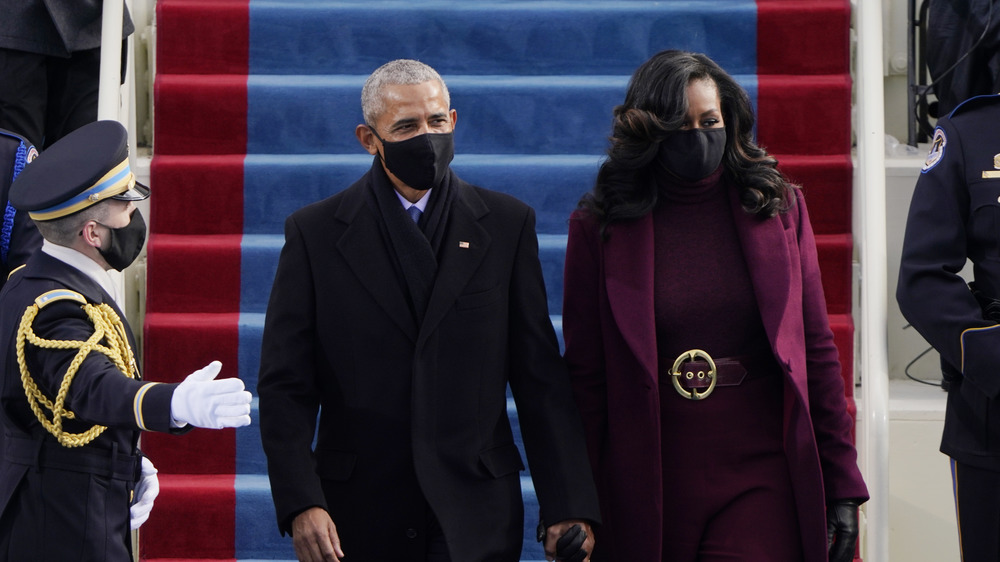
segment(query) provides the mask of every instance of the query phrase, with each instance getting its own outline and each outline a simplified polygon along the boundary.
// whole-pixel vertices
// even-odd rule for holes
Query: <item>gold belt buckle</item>
[[[673,385],[680,395],[691,400],[701,400],[707,398],[714,390],[717,380],[717,369],[714,361],[708,353],[699,349],[692,349],[680,354],[675,361],[671,373]],[[699,393],[697,389],[686,389],[681,384],[681,379],[691,380],[696,379],[702,380],[706,377],[710,378],[709,387],[705,390]],[[709,364],[709,372],[699,371],[688,371],[682,372],[681,368],[686,363],[700,357]]]

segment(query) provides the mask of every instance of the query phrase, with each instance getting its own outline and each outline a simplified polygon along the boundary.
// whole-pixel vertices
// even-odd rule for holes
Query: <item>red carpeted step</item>
[[[260,100],[249,117],[263,137],[255,140],[265,152],[284,153],[357,151],[356,139],[343,131],[352,129],[357,120],[349,112],[326,116],[316,106],[334,100],[354,100],[359,85],[353,77],[260,78],[249,82],[241,76],[161,75],[156,80],[156,149],[158,154],[242,154],[248,150],[248,127],[246,123],[249,87],[253,98]],[[495,81],[496,89],[487,88],[491,81],[474,77],[456,77],[451,80],[457,104],[465,108],[467,117],[497,118],[496,107],[504,107],[523,97],[564,100],[563,119],[577,127],[557,144],[533,134],[534,121],[509,118],[508,112],[500,112],[499,129],[517,145],[501,152],[547,152],[574,153],[604,150],[607,125],[604,118],[595,120],[594,115],[603,115],[620,97],[617,84],[588,77],[567,78],[529,77],[514,81]],[[766,75],[757,79],[758,139],[770,153],[826,155],[850,153],[850,78],[845,75],[814,75],[806,76]],[[278,135],[272,124],[298,120],[310,132],[311,146],[303,146],[299,134]],[[474,135],[466,139],[466,152],[495,152],[490,136]],[[458,100],[461,93],[476,92],[475,96]]]
[[[779,169],[793,182],[802,187],[809,213],[811,223],[816,234],[838,234],[851,232],[853,176],[853,166],[849,154],[827,155],[786,155],[778,154]]]
[[[771,74],[785,75],[792,74],[849,74],[849,37],[851,10],[850,3],[843,0],[757,0],[757,50],[758,74],[764,75]]]
[[[156,507],[141,529],[140,555],[142,559],[170,558],[191,559],[234,559],[235,521],[233,515],[236,505],[235,480],[234,474],[208,475],[199,476],[168,474],[161,470],[159,476],[160,495],[156,498]]]
[[[144,328],[144,377],[159,382],[180,382],[189,374],[214,360],[224,363],[219,378],[236,376],[238,357],[238,330],[239,312],[235,309],[228,313],[174,313],[150,312],[146,314]]]
[[[247,77],[243,75],[173,75],[160,72],[154,82],[154,101],[156,112],[154,123],[155,149],[157,155],[178,154],[242,154],[246,152],[247,142],[246,118],[248,106],[247,99]]]
[[[854,328],[853,319],[850,314],[836,314],[829,317],[830,322],[834,337],[834,341],[837,346],[841,365],[841,372],[845,388],[845,396],[847,403],[847,411],[854,420],[857,415],[857,406],[854,397],[855,384],[854,379]],[[856,437],[853,428],[852,429],[852,438]]]
[[[153,313],[146,314],[144,329],[144,376],[147,380],[159,382],[180,382],[189,374],[214,360],[220,360],[223,365],[219,378],[238,376],[238,348],[239,344],[238,313],[218,314],[193,313],[189,314]],[[141,447],[162,473],[187,474],[231,474],[235,472],[236,429],[217,430],[195,429],[181,436],[150,432],[143,435]]]
[[[758,142],[772,154],[841,155],[850,154],[851,132],[851,81],[848,75],[791,76],[786,75],[760,75],[758,79]]]
[[[161,74],[190,73],[217,74],[247,74],[249,57],[249,0],[172,0],[156,2],[157,34],[165,40],[157,41],[157,72]]]
[[[147,311],[222,313],[239,311],[240,291],[241,235],[190,236],[159,234],[153,233],[150,238],[147,249]]]
[[[141,449],[152,461],[161,475],[167,474],[176,475],[232,475],[236,473],[236,429],[210,430],[197,428],[183,435],[172,435],[161,433],[147,433],[142,438]]]
[[[158,155],[152,160],[150,170],[151,183],[155,194],[151,202],[150,229],[160,234],[193,234],[202,235],[243,233],[243,195],[244,191],[243,154],[228,154],[224,155]]]
[[[819,262],[828,311],[829,315],[850,314],[852,306],[851,279],[853,248],[852,238],[850,234],[816,235],[816,243]]]

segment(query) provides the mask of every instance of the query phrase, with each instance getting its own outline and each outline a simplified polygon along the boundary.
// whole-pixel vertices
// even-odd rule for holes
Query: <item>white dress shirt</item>
[[[109,271],[105,270],[95,261],[81,252],[71,248],[55,244],[47,240],[43,240],[41,250],[47,254],[81,271],[99,285],[113,298],[119,309],[124,310],[124,300],[121,288]]]

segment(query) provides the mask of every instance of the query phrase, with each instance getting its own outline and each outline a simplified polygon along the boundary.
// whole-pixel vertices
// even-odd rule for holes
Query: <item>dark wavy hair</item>
[[[607,156],[599,171],[594,189],[581,199],[579,206],[593,213],[600,222],[602,234],[606,237],[609,223],[639,218],[650,212],[657,203],[658,195],[656,158],[660,142],[670,133],[681,128],[688,110],[687,87],[694,80],[711,79],[718,87],[727,139],[722,163],[725,176],[741,188],[741,201],[745,211],[764,216],[773,216],[789,207],[794,186],[776,169],[777,161],[752,140],[755,118],[748,95],[739,84],[716,63],[703,54],[667,49],[655,55],[639,67],[631,77],[623,104],[615,107],[611,141]]]

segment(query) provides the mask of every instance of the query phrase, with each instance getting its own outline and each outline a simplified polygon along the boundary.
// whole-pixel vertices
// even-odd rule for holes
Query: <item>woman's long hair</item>
[[[705,55],[677,50],[666,50],[656,54],[637,69],[629,82],[624,103],[613,110],[614,120],[608,157],[599,170],[594,190],[583,197],[579,206],[594,214],[599,220],[602,233],[607,236],[606,227],[613,222],[638,218],[652,211],[658,199],[658,189],[655,175],[663,172],[655,165],[660,143],[669,133],[680,129],[685,120],[688,109],[687,87],[694,80],[710,78],[718,87],[727,139],[722,163],[725,176],[741,188],[741,203],[748,212],[771,217],[787,208],[794,188],[777,169],[777,161],[754,142],[752,137],[755,119],[749,97],[730,75]]]

